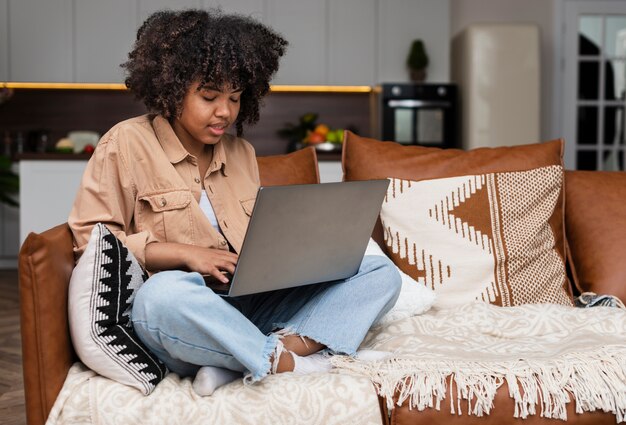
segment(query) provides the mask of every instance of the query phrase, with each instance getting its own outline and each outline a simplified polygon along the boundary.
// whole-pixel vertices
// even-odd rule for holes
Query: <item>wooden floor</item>
[[[0,424],[5,425],[22,425],[26,424],[25,408],[21,359],[21,348],[17,270],[0,270]]]

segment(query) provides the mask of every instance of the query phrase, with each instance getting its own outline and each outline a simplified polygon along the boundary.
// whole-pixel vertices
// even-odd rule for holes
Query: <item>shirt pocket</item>
[[[143,216],[144,226],[160,241],[167,242],[192,243],[192,221],[190,204],[191,202],[191,192],[187,190],[175,190],[167,192],[150,193],[139,196],[139,199],[147,204],[144,217]]]
[[[239,201],[246,215],[249,217],[253,214],[252,213],[256,199],[256,197],[251,197],[253,198],[247,198]]]

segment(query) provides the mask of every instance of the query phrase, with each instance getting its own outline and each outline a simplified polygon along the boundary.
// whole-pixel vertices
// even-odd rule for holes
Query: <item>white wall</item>
[[[555,70],[560,64],[560,36],[555,26],[555,22],[558,22],[558,0],[450,0],[450,34],[452,38],[470,24],[477,23],[511,23],[515,22],[530,23],[538,25],[540,29],[541,59],[541,139],[546,140],[561,137],[559,108],[560,102],[560,81],[555,81]]]

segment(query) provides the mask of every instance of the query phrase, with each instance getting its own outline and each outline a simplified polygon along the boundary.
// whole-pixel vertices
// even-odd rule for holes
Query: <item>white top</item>
[[[202,190],[199,205],[201,209],[204,213],[213,227],[220,233],[222,233],[220,228],[213,208],[207,195],[205,190]]]

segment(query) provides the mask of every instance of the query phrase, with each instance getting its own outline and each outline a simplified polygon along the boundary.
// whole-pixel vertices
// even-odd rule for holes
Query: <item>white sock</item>
[[[355,358],[362,361],[371,362],[383,360],[389,357],[393,354],[392,352],[384,351],[369,350],[365,349],[366,350],[360,350],[356,352]]]
[[[192,387],[197,394],[201,396],[209,396],[218,388],[242,376],[241,372],[238,372],[222,368],[210,366],[204,366],[199,369],[193,382]]]
[[[294,368],[293,373],[301,375],[317,372],[329,372],[333,367],[329,358],[321,353],[314,353],[303,357],[291,352],[294,362]]]

